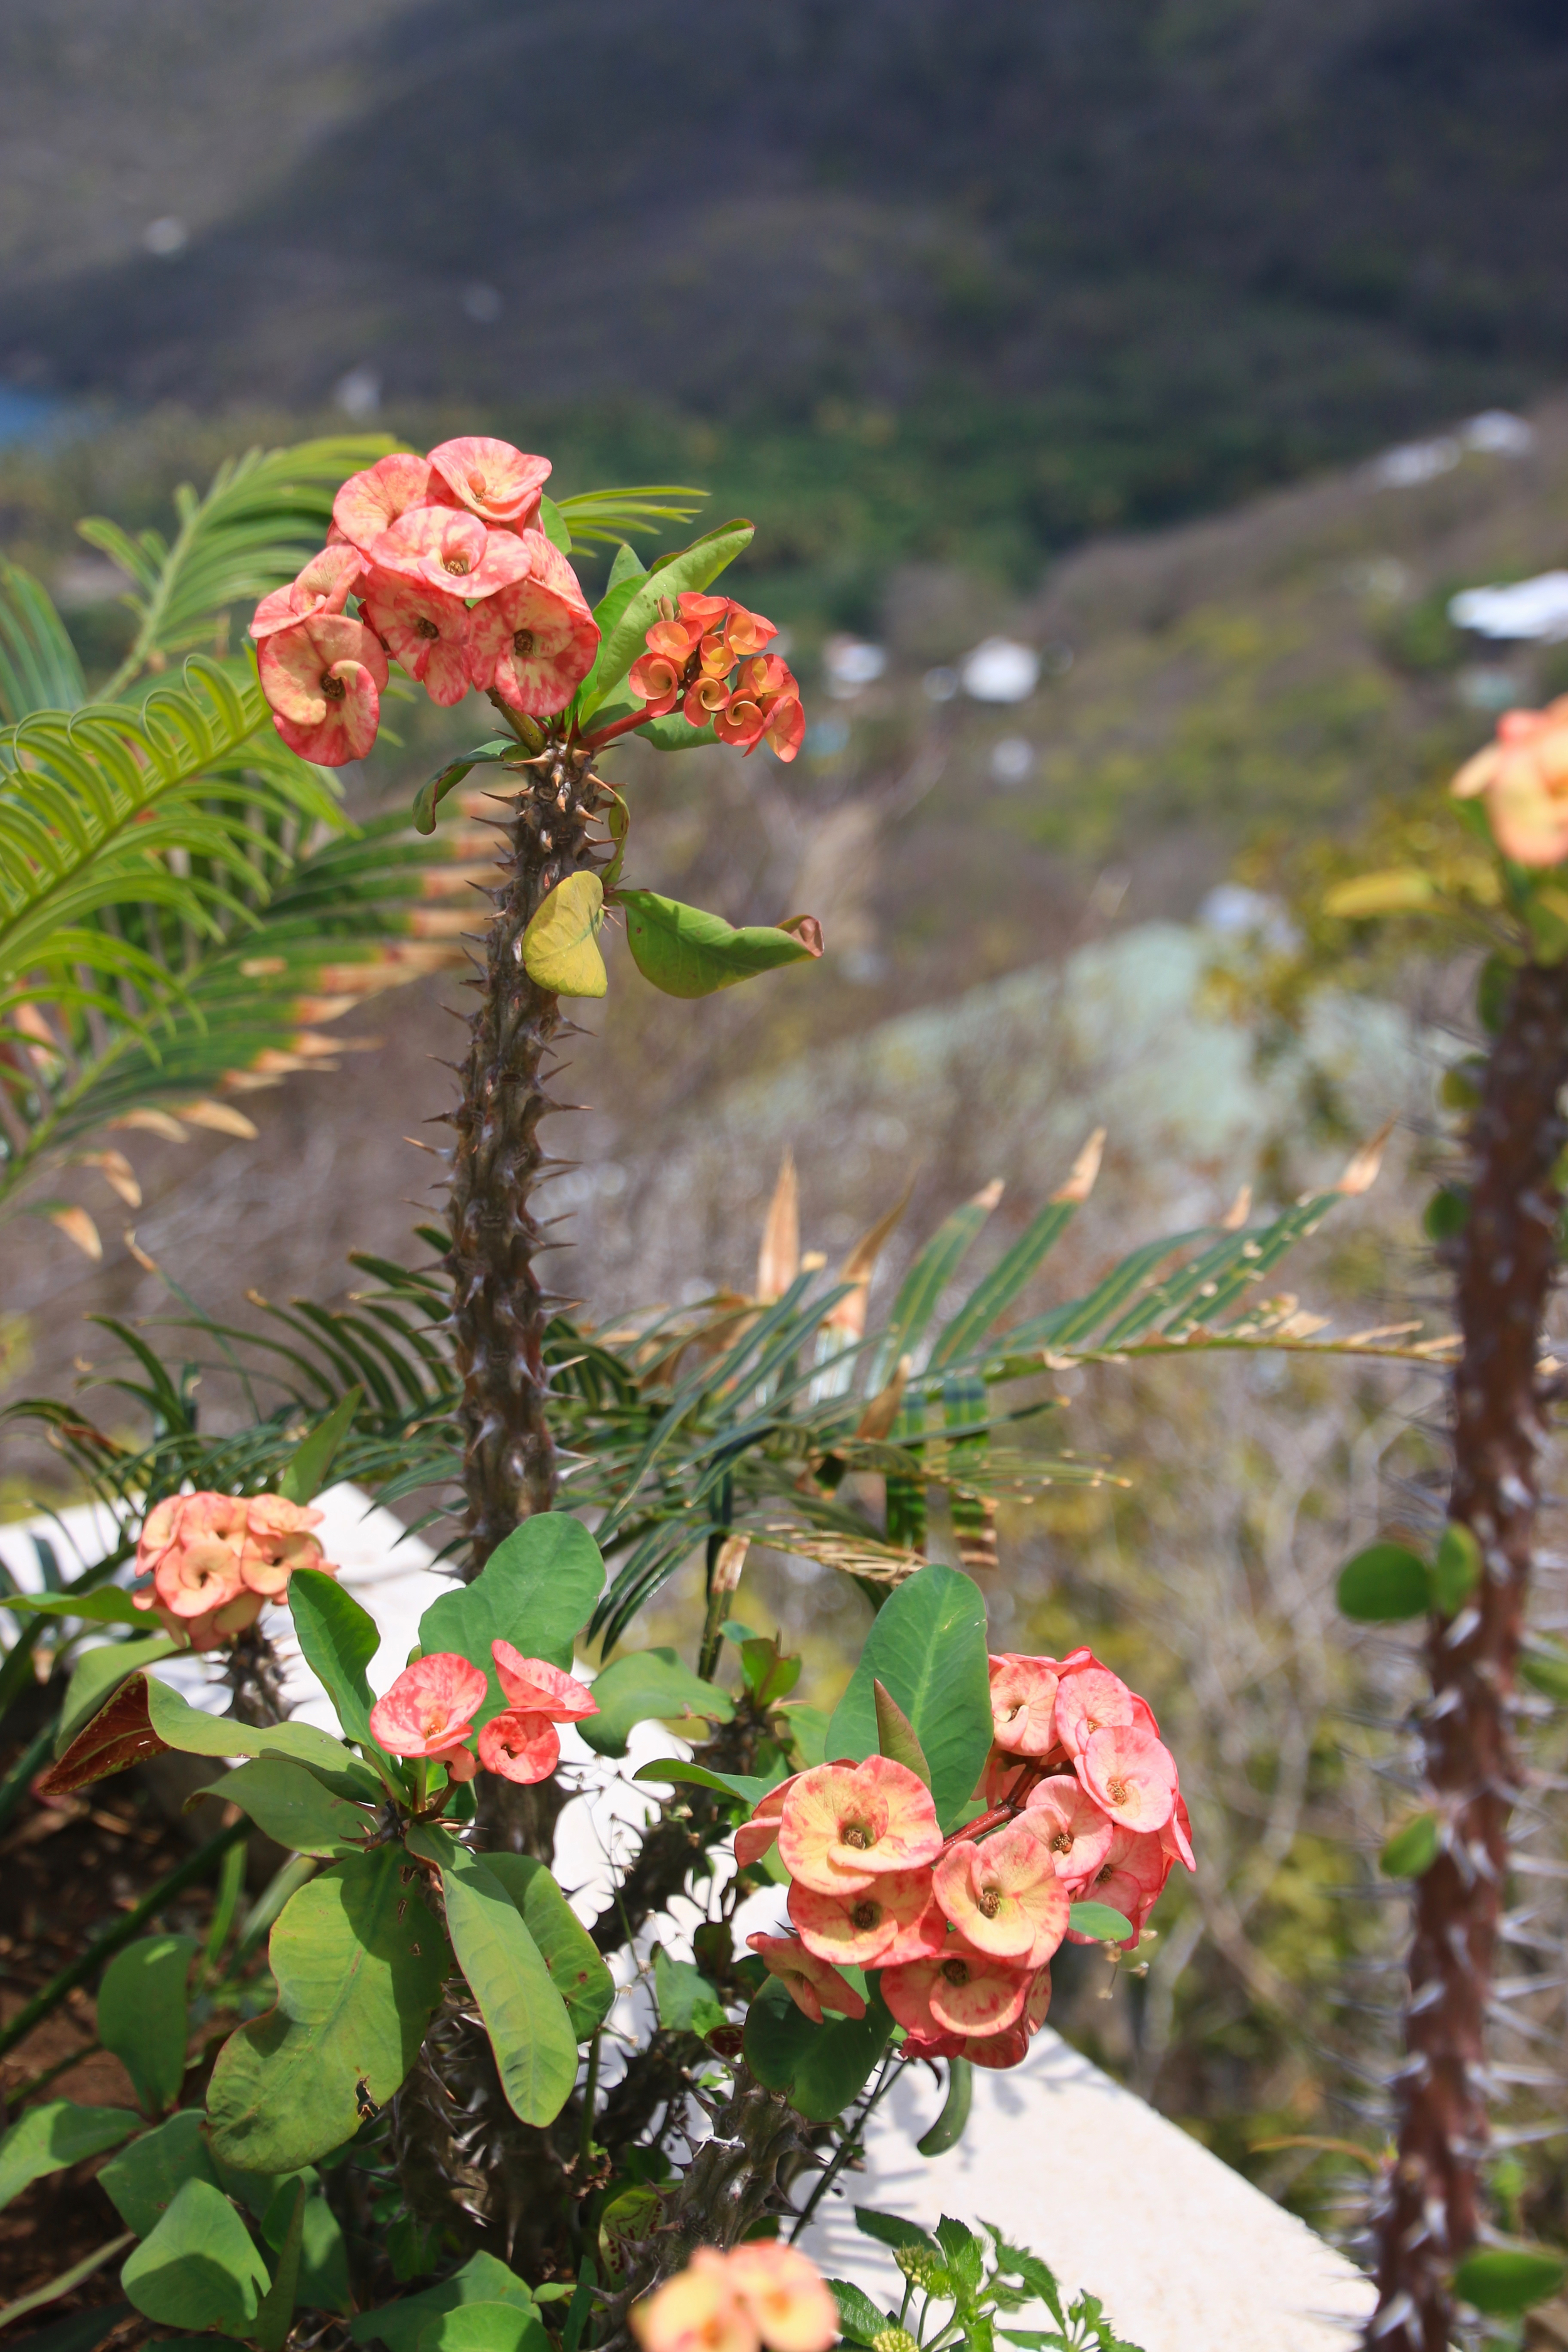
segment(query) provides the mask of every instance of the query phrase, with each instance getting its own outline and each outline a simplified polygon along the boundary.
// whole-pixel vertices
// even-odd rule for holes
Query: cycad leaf
[[[35,711],[48,709],[77,709],[87,700],[87,691],[80,664],[63,621],[41,583],[20,568],[0,561],[0,719],[11,725]]]

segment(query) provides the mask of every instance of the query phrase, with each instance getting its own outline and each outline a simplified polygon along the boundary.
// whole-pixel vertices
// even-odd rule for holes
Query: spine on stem
[[[1433,1613],[1426,1644],[1432,1689],[1421,1722],[1426,1801],[1444,1831],[1441,1852],[1416,1883],[1403,2064],[1396,2078],[1397,2157],[1376,2216],[1378,2303],[1364,2340],[1378,2352],[1447,2352],[1452,2322],[1448,2273],[1477,2237],[1479,2173],[1488,2138],[1485,2028],[1509,1859],[1508,1835],[1519,1770],[1510,1722],[1531,1563],[1543,1428],[1538,1363],[1542,1326],[1556,1272],[1560,1192],[1555,1172],[1566,1133],[1558,1101],[1568,1076],[1568,963],[1521,969],[1492,1051],[1470,1138],[1474,1180],[1468,1223],[1453,1246],[1462,1350],[1454,1379],[1452,1519],[1472,1530],[1483,1562],[1478,1588],[1453,1616]]]

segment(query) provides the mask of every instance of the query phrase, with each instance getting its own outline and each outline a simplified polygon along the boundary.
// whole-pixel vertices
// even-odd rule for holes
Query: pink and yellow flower
[[[265,596],[258,605],[250,625],[250,634],[257,642],[296,622],[321,614],[342,613],[351,593],[357,588],[365,568],[362,553],[350,544],[329,545],[309,562],[293,583]]]
[[[380,642],[367,627],[344,614],[323,614],[281,629],[261,640],[258,655],[259,681],[279,734],[290,750],[321,765],[337,766],[365,756],[374,742],[379,719],[379,692],[387,684],[387,663]]]
[[[942,1954],[882,1971],[879,1980],[881,1995],[895,2020],[921,2036],[991,2034],[1009,2028],[1023,2015],[1032,1980],[1031,1969],[981,1951],[961,1937],[951,1937]]]
[[[493,1640],[491,1649],[497,1676],[511,1708],[539,1714],[556,1723],[580,1720],[600,1711],[590,1687],[542,1659],[523,1656],[508,1642]]]
[[[877,1755],[856,1766],[826,1764],[799,1774],[791,1785],[783,1808],[779,1834],[780,1854],[792,1878],[821,1894],[854,1893],[868,1887],[881,1874],[916,1869],[936,1862],[942,1842],[931,1793],[913,1771],[887,1759]]]
[[[667,715],[681,698],[681,666],[668,654],[650,651],[639,657],[629,671],[626,682],[629,691],[647,705],[647,716],[652,718]]]
[[[563,709],[595,661],[601,635],[572,567],[542,534],[531,531],[513,543],[525,550],[531,569],[527,576],[506,586],[470,615],[468,669],[471,682],[482,690],[495,692],[510,708],[531,716],[551,716]]]
[[[1069,1898],[1048,1845],[1025,1820],[1010,1823],[982,1841],[962,1840],[949,1847],[933,1871],[934,1893],[943,1914],[971,1947],[988,1957],[1033,1969],[1043,1965],[1060,1945],[1068,1926]]]
[[[668,2280],[631,2311],[631,2326],[644,2352],[759,2352],[757,2327],[731,2283],[725,2257],[714,2249],[699,2248],[689,2266]]]
[[[138,1545],[137,1572],[153,1575],[152,1588],[132,1594],[136,1607],[154,1611],[164,1624],[201,1648],[210,1648],[257,1621],[264,1599],[281,1595],[295,1567],[310,1567],[332,1572],[310,1528],[321,1522],[321,1513],[271,1495],[247,1499],[212,1492],[163,1498],[148,1513]]]
[[[1142,1727],[1131,1723],[1095,1730],[1088,1737],[1076,1759],[1079,1776],[1088,1793],[1118,1825],[1140,1832],[1157,1832],[1172,1818],[1178,1779],[1174,1760],[1158,1738]]]
[[[459,436],[429,451],[428,465],[459,504],[491,527],[529,528],[538,515],[542,485],[552,471],[551,460],[522,453],[504,441],[484,436]]]
[[[841,2332],[835,2299],[813,2261],[798,2249],[775,2241],[755,2241],[732,2247],[726,2257],[728,2280],[769,2352],[827,2352]]]
[[[734,1835],[734,1850],[738,1868],[743,1869],[752,1865],[776,1843],[784,1801],[798,1774],[784,1780],[763,1798],[754,1808],[750,1819],[737,1827]]]
[[[882,1873],[867,1888],[847,1894],[825,1895],[796,1881],[791,1884],[788,1900],[789,1917],[809,1952],[841,1965],[881,1968],[928,1956],[942,1948],[948,1924],[934,1897],[930,1870]]]
[[[784,1983],[795,2005],[815,2022],[822,2023],[825,2010],[832,2010],[854,2020],[865,2016],[865,2000],[830,1962],[810,1952],[798,1937],[778,1937],[759,1933],[747,1937],[749,1948],[758,1953],[769,1973]]]
[[[1178,1790],[1171,1819],[1163,1825],[1159,1832],[1163,1849],[1170,1860],[1180,1860],[1189,1872],[1195,1872],[1195,1857],[1191,1840],[1191,1823],[1187,1807]]]
[[[473,1717],[488,1695],[489,1682],[483,1671],[458,1654],[437,1653],[420,1658],[402,1672],[371,1711],[369,1725],[373,1736],[389,1753],[399,1756],[441,1758],[467,1743]]]
[[[1498,721],[1496,740],[1468,761],[1455,778],[1449,791],[1458,798],[1483,797],[1492,835],[1504,855],[1531,868],[1552,866],[1568,856],[1568,697],[1560,698],[1541,710],[1516,709],[1505,712]]]
[[[349,478],[339,489],[333,501],[333,530],[362,552],[368,552],[376,539],[408,511],[430,502],[432,474],[428,459],[399,451],[379,460],[373,467]]]
[[[1069,1888],[1082,1884],[1101,1867],[1114,1833],[1114,1823],[1073,1776],[1059,1773],[1042,1781],[1028,1795],[1020,1822],[1046,1844],[1053,1857],[1058,1874]]]
[[[364,619],[409,676],[424,685],[432,700],[444,708],[457,704],[468,693],[468,608],[461,596],[432,586],[426,581],[373,567],[363,589],[361,603]]]
[[[531,1785],[550,1778],[560,1759],[560,1742],[553,1720],[540,1712],[514,1710],[499,1713],[479,1730],[478,1744],[479,1761],[486,1769],[516,1783]]]

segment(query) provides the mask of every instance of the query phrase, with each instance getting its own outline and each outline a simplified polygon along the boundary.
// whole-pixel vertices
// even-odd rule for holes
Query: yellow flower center
[[[977,1907],[984,1916],[990,1919],[995,1918],[1001,1907],[1002,1898],[998,1890],[994,1887],[987,1887],[977,1896]]]
[[[861,1851],[869,1849],[876,1842],[874,1835],[865,1824],[856,1822],[846,1823],[841,1832],[841,1843],[846,1846]]]
[[[1071,1832],[1063,1827],[1050,1841],[1050,1848],[1053,1852],[1066,1855],[1071,1852],[1074,1843],[1074,1839]]]
[[[1125,1780],[1114,1779],[1107,1782],[1107,1791],[1113,1804],[1120,1806],[1127,1803],[1129,1796],[1129,1788]]]

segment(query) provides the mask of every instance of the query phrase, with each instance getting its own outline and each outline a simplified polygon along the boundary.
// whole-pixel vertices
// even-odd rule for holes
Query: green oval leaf
[[[616,900],[626,910],[627,940],[633,958],[645,978],[666,993],[684,999],[700,998],[770,970],[821,954],[820,934],[814,929],[808,938],[779,926],[731,927],[722,918],[648,891],[620,889]]]
[[[369,1712],[374,1702],[366,1670],[379,1651],[382,1637],[374,1619],[335,1579],[319,1570],[300,1569],[290,1576],[287,1597],[302,1656],[327,1691],[345,1735],[365,1747],[375,1747],[369,1729]]]
[[[206,2147],[202,2112],[195,2108],[179,2110],[163,2124],[141,2135],[133,2144],[104,2165],[97,2179],[129,2228],[142,2239],[150,2235],[185,2181],[195,2178],[218,2185]]]
[[[544,1961],[553,1985],[564,2003],[578,2042],[589,2039],[608,2014],[616,1995],[613,1974],[547,1867],[535,1858],[498,1851],[485,1854],[484,1866],[502,1886],[520,1913]]]
[[[584,1740],[600,1755],[624,1756],[633,1725],[647,1719],[681,1720],[693,1717],[725,1722],[731,1720],[735,1706],[728,1694],[699,1677],[670,1647],[621,1654],[599,1674],[592,1685],[600,1712],[583,1720],[577,1727]]]
[[[112,1585],[84,1593],[73,1594],[70,1591],[37,1596],[7,1594],[4,1605],[9,1613],[68,1618],[87,1622],[121,1624],[145,1632],[148,1622],[147,1612],[137,1610],[129,1593]]]
[[[1098,1939],[1123,1944],[1133,1933],[1131,1923],[1112,1906],[1093,1900],[1074,1903],[1069,1906],[1068,1925],[1073,1932]]]
[[[279,1994],[276,2007],[235,2032],[219,2054],[207,2096],[213,2153],[221,2161],[250,2171],[279,2172],[299,2169],[343,2145],[358,2130],[363,2114],[360,2088],[378,2106],[390,2100],[411,2067],[439,2000],[447,1965],[447,1943],[420,1891],[420,1874],[397,1847],[386,1846],[322,1872],[293,1895],[272,1930],[268,1955]]]
[[[191,1966],[199,1947],[191,1937],[169,1934],[142,1938],[113,1957],[105,1970],[97,1999],[98,2039],[125,2065],[142,2106],[153,2114],[174,2105],[184,2083],[189,2027],[188,1982]]]
[[[528,2286],[492,2254],[482,2251],[473,2255],[462,2268],[437,2285],[359,2315],[351,2323],[350,2336],[357,2345],[380,2340],[390,2352],[415,2352],[430,2315],[448,2312],[467,2304],[504,2302],[532,2310],[534,2300]]]
[[[155,2321],[197,2333],[215,2328],[233,2336],[249,2334],[271,2282],[247,2230],[227,2198],[206,2179],[186,2179],[150,2235],[129,2254],[120,2276],[123,2292],[140,2312]]]
[[[842,2335],[852,2343],[870,2347],[878,2336],[897,2326],[896,2315],[884,2313],[876,2306],[863,2290],[850,2283],[828,2277],[825,2282],[835,2298]]]
[[[911,1769],[930,1790],[931,1785],[931,1769],[920,1742],[907,1717],[879,1679],[873,1679],[873,1692],[879,1751],[886,1758]]]
[[[81,2105],[63,2098],[27,2109],[0,2137],[0,2209],[6,2205],[35,2180],[114,2147],[142,2127],[143,2118],[130,2110]]]
[[[1399,1622],[1426,1613],[1431,1604],[1431,1577],[1426,1561],[1406,1547],[1390,1542],[1377,1542],[1353,1557],[1342,1570],[1336,1586],[1340,1612],[1357,1622]]]
[[[957,1822],[973,1796],[992,1742],[992,1719],[984,1601],[972,1579],[938,1562],[920,1570],[891,1594],[874,1621],[857,1669],[828,1727],[826,1754],[858,1760],[879,1752],[874,1685],[879,1678],[904,1714],[927,1759],[938,1817],[945,1832]]]
[[[1556,1644],[1548,1646],[1541,1637],[1534,1636],[1531,1646],[1520,1657],[1519,1675],[1529,1686],[1560,1705],[1568,1706],[1568,1654]]]
[[[523,935],[523,963],[535,984],[558,995],[593,999],[606,994],[607,975],[597,940],[604,920],[604,889],[596,872],[583,870],[568,875],[549,893],[528,923]]]
[[[654,1952],[655,1993],[660,2026],[704,2035],[728,2022],[727,2014],[715,1987],[696,1965],[672,1958],[660,1945]]]
[[[186,1802],[209,1795],[237,1804],[267,1836],[289,1851],[331,1858],[348,1851],[362,1851],[375,1827],[375,1816],[333,1795],[305,1768],[280,1758],[263,1758],[246,1762],[217,1779]]]
[[[1453,2282],[1457,2294],[1485,2315],[1502,2315],[1521,2311],[1553,2296],[1568,2275],[1568,2262],[1547,2250],[1488,2248],[1471,2253],[1458,2266]]]
[[[456,1957],[481,2012],[509,2105],[523,2123],[547,2125],[560,2113],[574,2085],[577,2064],[576,2036],[538,1948],[505,1888],[482,1863],[438,1830],[416,1828],[407,1832],[408,1850],[435,1863],[440,1870],[448,1929]]]
[[[797,2008],[782,1984],[770,1979],[749,2006],[744,2029],[745,2061],[752,2073],[769,2087],[784,2092],[798,2113],[810,2121],[828,2121],[839,2115],[859,2095],[890,2037],[893,2021],[874,1989],[869,1993],[866,2016],[862,2020],[837,2019],[816,2025]]]
[[[418,2338],[418,2352],[551,2352],[551,2341],[534,2307],[518,2302],[465,2302],[448,2311],[427,2317]]]
[[[1423,1812],[1405,1824],[1388,1839],[1381,1853],[1379,1867],[1384,1874],[1394,1878],[1421,1876],[1432,1866],[1441,1849],[1439,1826],[1434,1814]]]
[[[413,805],[413,821],[416,830],[426,836],[435,832],[437,807],[446,795],[466,778],[474,765],[522,756],[521,748],[515,739],[504,737],[492,739],[448,763],[421,787]]]
[[[574,1638],[589,1618],[605,1583],[605,1564],[593,1536],[570,1512],[550,1512],[529,1517],[499,1545],[474,1582],[443,1594],[425,1611],[418,1631],[424,1653],[458,1653],[487,1673],[489,1693],[474,1719],[480,1726],[508,1705],[495,1675],[491,1645],[497,1638],[508,1641],[524,1655],[541,1658],[566,1671],[573,1665]]]

